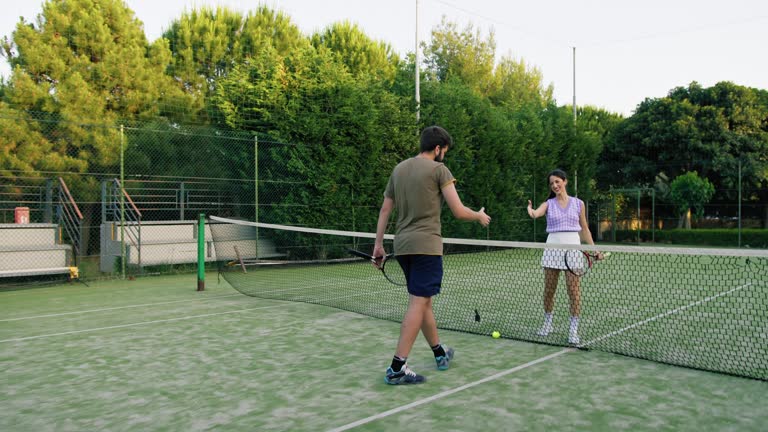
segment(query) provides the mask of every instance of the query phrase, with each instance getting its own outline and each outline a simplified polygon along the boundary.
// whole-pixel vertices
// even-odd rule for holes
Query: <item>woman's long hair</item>
[[[556,196],[549,185],[550,179],[551,176],[555,176],[559,178],[564,181],[567,181],[567,176],[566,172],[560,169],[554,169],[547,175],[546,179],[546,183],[548,188],[550,192],[548,198],[546,199],[551,199],[555,197]]]

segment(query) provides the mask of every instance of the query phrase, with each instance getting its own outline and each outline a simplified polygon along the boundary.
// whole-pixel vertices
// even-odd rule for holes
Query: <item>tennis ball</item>
[[[493,331],[492,336],[492,337],[498,339],[496,338],[500,338],[501,335],[500,332],[496,331]]]

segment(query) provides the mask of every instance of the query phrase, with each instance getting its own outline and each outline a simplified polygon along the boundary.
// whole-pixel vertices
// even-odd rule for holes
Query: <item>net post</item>
[[[616,198],[612,186],[610,187],[611,203],[611,241],[616,242],[616,210],[615,212],[616,206]]]
[[[741,158],[739,158],[738,165],[738,241],[737,245],[740,249],[742,242],[742,163]]]
[[[651,187],[652,206],[651,225],[652,237],[651,242],[655,244],[655,189]]]
[[[199,214],[199,218],[197,226],[198,230],[198,268],[197,291],[204,291],[205,287],[205,283],[204,279],[205,275],[205,213]]]
[[[641,189],[637,189],[637,218],[638,222],[637,235],[637,243],[641,245],[641,220],[642,222],[641,213],[641,207],[640,203],[641,199]]]

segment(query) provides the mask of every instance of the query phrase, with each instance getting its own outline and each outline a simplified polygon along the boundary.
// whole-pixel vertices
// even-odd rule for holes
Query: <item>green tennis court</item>
[[[679,367],[597,351],[587,351],[444,330],[443,340],[457,348],[457,358],[449,371],[437,372],[429,351],[419,340],[410,359],[411,366],[429,377],[425,386],[393,387],[383,384],[383,374],[396,342],[399,324],[321,305],[260,299],[241,295],[209,273],[206,292],[196,292],[192,275],[155,277],[0,292],[0,365],[4,374],[0,429],[9,431],[152,430],[362,430],[763,430],[768,418],[764,405],[766,382]]]

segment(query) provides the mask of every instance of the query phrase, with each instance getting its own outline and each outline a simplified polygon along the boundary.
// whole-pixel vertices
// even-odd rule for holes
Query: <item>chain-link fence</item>
[[[768,238],[765,233],[768,222],[768,202],[765,189],[747,186],[742,179],[735,179],[736,188],[715,188],[712,198],[702,208],[701,215],[697,216],[693,209],[683,210],[670,201],[663,188],[640,187],[612,189],[590,201],[590,221],[596,240],[615,242],[651,243],[672,243],[692,245],[734,247],[768,247]]]
[[[261,222],[368,232],[374,232],[387,176],[397,160],[415,155],[416,145],[410,154],[386,155],[375,172],[355,158],[354,152],[336,153],[311,143],[288,143],[247,132],[151,123],[114,126],[70,124],[31,117],[18,120],[52,144],[34,153],[18,156],[36,164],[0,172],[0,285],[40,279],[78,276],[83,280],[141,274],[193,271],[197,261],[197,226],[199,213]],[[546,220],[530,220],[525,209],[528,199],[538,206],[549,194],[545,170],[523,166],[503,168],[516,173],[502,190],[493,190],[475,169],[480,162],[456,157],[445,160],[458,179],[457,187],[466,205],[476,209],[484,205],[494,221],[488,229],[454,220],[445,210],[443,236],[532,241],[545,241]],[[596,241],[689,242],[684,234],[670,235],[681,222],[681,215],[658,188],[597,188],[573,174],[569,181],[569,192],[587,201],[588,220]],[[738,177],[733,188],[716,190],[700,218],[692,221],[695,244],[765,247],[764,236],[746,235],[751,228],[765,232],[768,204],[765,191],[744,186]],[[215,260],[206,237],[206,259]],[[723,230],[714,234],[703,235],[703,228]]]

